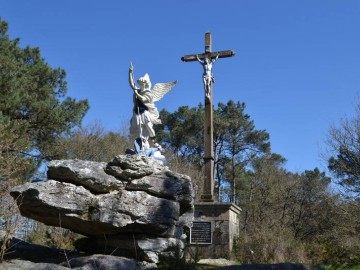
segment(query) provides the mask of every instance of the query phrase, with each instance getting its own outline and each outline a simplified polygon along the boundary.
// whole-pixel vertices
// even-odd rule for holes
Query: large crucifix
[[[212,72],[212,66],[218,58],[224,58],[234,56],[235,52],[231,50],[224,51],[212,52],[211,47],[211,33],[207,32],[205,35],[205,53],[200,54],[186,55],[181,58],[181,60],[186,62],[197,61],[201,63],[204,70],[203,79],[205,94],[205,112],[204,135],[204,157],[205,173],[204,178],[203,193],[200,198],[204,202],[214,202],[214,156],[213,149],[213,91],[212,91],[214,80]]]

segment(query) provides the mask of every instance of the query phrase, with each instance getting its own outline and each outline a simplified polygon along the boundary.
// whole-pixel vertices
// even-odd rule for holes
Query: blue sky
[[[184,0],[180,1],[160,0],[149,1],[141,0],[124,1],[110,0],[65,0],[59,1],[37,0],[0,0],[0,17],[9,23],[9,33],[11,38],[19,37],[21,46],[39,47],[45,60],[53,67],[61,67],[67,71],[68,95],[80,99],[88,99],[91,107],[83,124],[99,119],[108,130],[118,130],[131,118],[132,93],[127,80],[127,74],[130,61],[134,64],[136,78],[148,72],[153,83],[178,80],[178,85],[156,105],[172,112],[182,105],[195,106],[204,100],[201,75],[203,70],[198,62],[184,63],[180,59],[183,55],[204,52],[204,32],[212,32],[213,50],[233,50],[238,53],[235,57],[218,60],[213,69],[216,80],[214,87],[214,103],[225,102],[231,99],[247,103],[246,111],[254,121],[257,129],[266,129],[269,133],[273,151],[282,155],[288,160],[286,167],[289,171],[297,172],[318,167],[323,171],[327,168],[320,155],[324,150],[327,131],[330,125],[338,123],[341,117],[353,115],[360,89],[360,1],[356,0],[258,0],[238,1]]]

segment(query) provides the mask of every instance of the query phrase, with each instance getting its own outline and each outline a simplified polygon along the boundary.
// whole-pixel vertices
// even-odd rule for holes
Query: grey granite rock
[[[74,243],[77,250],[93,254],[102,253],[131,258],[154,263],[158,263],[160,259],[166,259],[168,253],[170,252],[181,251],[184,247],[184,242],[176,238],[154,237],[145,234],[141,235],[137,234],[126,234],[110,237],[97,237],[99,238],[92,237],[79,239]]]
[[[124,183],[113,176],[105,173],[105,169],[108,163],[102,162],[98,162],[79,160],[55,160],[50,162],[49,161],[47,174],[49,179],[54,179],[63,182],[75,184],[75,185],[84,187],[93,193],[106,193],[115,190],[120,190],[124,188]]]
[[[126,257],[121,257],[106,255],[95,254],[95,255],[80,257],[74,259],[69,262],[71,269],[82,270],[100,270],[98,269],[105,270],[141,270],[146,269],[152,267],[156,267],[156,264],[151,264],[143,262],[139,262],[133,259],[125,258]]]
[[[48,177],[51,179],[45,182],[29,183],[13,188],[10,194],[16,200],[22,215],[53,226],[61,226],[88,237],[92,241],[100,243],[94,248],[93,254],[104,250],[104,245],[99,239],[105,238],[113,244],[108,247],[126,250],[127,244],[120,239],[126,234],[136,238],[136,248],[142,252],[144,260],[152,263],[157,262],[160,257],[165,257],[172,253],[173,248],[183,249],[183,243],[184,227],[190,227],[193,219],[194,205],[194,192],[190,177],[169,171],[167,167],[150,158],[136,155],[118,155],[109,163],[75,160],[50,161],[48,169]],[[132,246],[127,250],[132,250]]]
[[[115,234],[126,232],[140,233],[145,231],[149,231],[153,234],[161,236],[173,236],[176,223],[179,218],[179,204],[175,201],[165,199],[152,196],[143,191],[129,191],[125,190],[117,191],[106,194],[94,195],[82,187],[76,186],[72,184],[58,182],[54,180],[50,180],[46,182],[30,183],[13,188],[11,195],[16,198],[22,215],[39,221],[49,225],[63,227],[84,235],[92,235]]]
[[[13,260],[1,263],[0,265],[0,269],[3,270],[66,270],[70,269],[68,267],[60,266],[55,264],[47,263],[36,263],[29,261],[17,259],[18,260]],[[86,270],[84,269],[77,269],[80,270]]]
[[[137,179],[162,171],[166,169],[162,164],[155,160],[144,156],[136,155],[117,155],[112,161],[108,163],[106,170],[107,173],[116,177],[119,179],[129,181],[133,179]]]

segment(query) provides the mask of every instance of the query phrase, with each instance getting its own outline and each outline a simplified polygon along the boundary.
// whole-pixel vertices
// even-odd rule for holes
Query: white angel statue
[[[149,138],[155,143],[154,139],[156,134],[152,125],[161,124],[161,120],[159,118],[159,113],[154,103],[155,102],[160,100],[166,93],[170,91],[173,86],[178,82],[176,81],[165,83],[156,83],[151,91],[151,82],[148,74],[146,74],[142,77],[137,80],[137,82],[140,88],[137,88],[134,82],[133,70],[134,70],[132,63],[129,69],[129,83],[134,92],[133,99],[133,115],[131,120],[130,133],[132,136],[140,138],[145,142],[144,144],[145,146]]]

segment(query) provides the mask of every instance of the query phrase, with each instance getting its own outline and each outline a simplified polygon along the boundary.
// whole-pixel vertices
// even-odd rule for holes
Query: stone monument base
[[[222,258],[227,256],[232,250],[235,238],[239,236],[240,218],[241,208],[232,203],[197,202],[195,206],[194,220],[193,225],[190,231],[190,245],[193,252],[198,254],[202,258]]]

